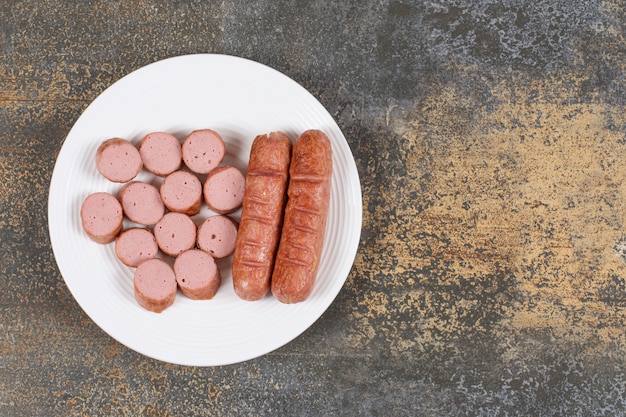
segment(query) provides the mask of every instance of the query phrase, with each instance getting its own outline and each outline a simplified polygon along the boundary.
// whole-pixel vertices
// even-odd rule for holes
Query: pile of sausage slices
[[[221,277],[215,259],[232,256],[232,274],[234,291],[241,299],[249,301],[260,300],[270,293],[282,303],[296,303],[306,300],[312,291],[318,270],[329,206],[332,169],[332,149],[328,138],[321,130],[306,130],[294,141],[281,131],[257,136],[252,143],[246,177],[234,166],[222,165],[227,149],[219,133],[209,128],[192,131],[181,143],[174,135],[164,132],[154,132],[145,136],[137,146],[122,138],[107,139],[99,147],[96,154],[96,165],[99,172],[110,181],[124,184],[116,196],[105,192],[91,193],[83,202],[80,213],[84,231],[91,240],[101,244],[115,243],[115,252],[120,262],[134,269],[134,292],[136,301],[145,309],[159,313],[174,303],[178,288],[188,298],[204,300],[213,298],[221,285]],[[143,169],[163,179],[158,186],[134,179]],[[204,203],[214,213],[197,225],[192,216],[199,214]],[[238,223],[228,215],[240,208],[242,217]],[[124,218],[136,225],[124,229]]]

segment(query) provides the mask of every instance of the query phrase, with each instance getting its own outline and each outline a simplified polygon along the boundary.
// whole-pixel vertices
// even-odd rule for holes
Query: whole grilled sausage
[[[288,190],[288,201],[286,206],[280,242],[276,258],[271,284],[272,293],[282,303],[297,303],[305,300],[311,293],[315,282],[323,244],[330,197],[332,169],[332,150],[330,141],[324,133],[318,130],[307,130],[294,143],[293,149]]]
[[[252,301],[262,299],[269,291],[276,250],[279,242],[285,205],[292,141],[288,136],[280,132],[273,132],[268,135],[260,135],[255,138],[251,148],[242,210],[232,268],[233,283],[236,294],[242,299]]]

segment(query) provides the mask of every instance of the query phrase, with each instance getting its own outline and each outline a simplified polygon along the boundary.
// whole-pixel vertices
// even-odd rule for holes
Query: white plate
[[[172,363],[196,366],[216,366],[249,360],[277,349],[300,335],[323,314],[343,286],[354,260],[360,238],[362,214],[361,188],[355,162],[344,136],[332,117],[312,95],[291,79],[271,68],[249,60],[223,55],[200,54],[176,57],[153,63],[122,78],[107,89],[89,105],[68,134],[55,165],[49,193],[49,230],[53,249],[59,268],[70,291],[87,315],[108,334],[131,349],[153,358]],[[302,131],[312,128],[323,130],[332,141],[334,169],[327,232],[316,285],[309,299],[296,305],[284,305],[269,296],[259,302],[244,302],[233,291],[229,259],[219,263],[224,282],[213,300],[193,301],[179,293],[173,306],[158,315],[138,307],[133,295],[133,269],[125,266],[115,257],[114,244],[100,245],[89,240],[82,230],[79,212],[83,199],[97,190],[116,193],[120,186],[104,179],[95,168],[95,154],[100,142],[112,137],[126,138],[136,143],[150,131],[167,131],[181,138],[197,128],[213,128],[222,135],[227,145],[226,163],[237,166],[245,172],[251,141],[258,134],[281,130],[295,138]],[[142,172],[138,179],[151,180],[149,174]],[[199,216],[209,216],[207,208]]]

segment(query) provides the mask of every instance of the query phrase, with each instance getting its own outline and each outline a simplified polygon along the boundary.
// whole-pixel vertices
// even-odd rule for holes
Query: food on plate
[[[143,164],[138,149],[130,142],[121,138],[112,138],[103,142],[99,147],[96,154],[96,165],[98,170],[104,177],[113,182],[121,183],[130,181],[138,175],[142,168]]]
[[[188,215],[182,213],[170,212],[163,216],[155,226],[154,233],[157,243],[162,252],[171,256],[176,256],[185,251],[194,247],[196,241],[197,231],[196,225]]]
[[[204,197],[205,201],[209,208],[217,213],[224,214],[231,213],[240,208],[244,197],[245,178],[241,171],[235,167],[231,166],[221,166],[214,169],[208,174],[203,187]]]
[[[97,169],[110,181],[124,183],[116,196],[102,191],[89,195],[81,205],[81,218],[84,229],[89,238],[99,243],[115,242],[115,254],[124,265],[136,268],[134,279],[135,298],[143,308],[159,313],[173,303],[177,287],[190,299],[212,299],[222,282],[216,260],[233,255],[232,269],[233,287],[239,298],[251,301],[261,299],[270,292],[282,303],[303,302],[311,294],[319,267],[329,208],[332,173],[332,147],[327,135],[318,130],[307,130],[294,141],[282,131],[257,136],[252,143],[246,176],[235,166],[222,165],[226,151],[225,143],[215,130],[201,129],[190,133],[181,145],[176,136],[163,132],[153,132],[143,138],[138,148],[123,138],[105,140],[98,149],[96,157]],[[142,168],[164,179],[150,182],[134,180]],[[216,214],[194,221],[192,217],[200,214],[204,202]],[[240,224],[228,216],[242,207]],[[123,230],[124,218],[138,225]],[[164,255],[172,257],[173,266],[161,259]]]
[[[330,198],[332,167],[332,151],[330,141],[324,133],[318,130],[307,130],[298,137],[293,146],[288,189],[288,200],[286,205],[282,232],[272,277],[271,290],[274,296],[283,303],[296,303],[306,300],[312,291],[318,270],[323,243]]]
[[[232,276],[235,293],[242,299],[251,301],[263,298],[269,291],[275,256],[281,232],[285,203],[292,144],[291,138],[281,132],[274,132],[267,135],[260,135],[255,138],[251,148],[245,187],[244,197],[232,267]]]
[[[161,259],[155,258],[141,262],[134,273],[134,295],[139,305],[148,310],[156,313],[160,313],[165,309],[174,303],[177,289],[177,284],[174,271],[170,265]]]
[[[152,232],[148,228],[131,227],[121,232],[115,242],[115,253],[122,263],[130,267],[136,267],[142,262],[156,257],[159,249],[155,238]]]
[[[218,290],[221,283],[221,276],[214,258],[206,252],[198,249],[191,249],[179,254],[174,263],[174,270],[178,286],[183,294],[191,299],[198,300],[205,300],[213,298]]]
[[[80,213],[83,228],[89,238],[98,243],[105,244],[114,241],[122,229],[123,225],[123,210],[119,201],[111,194],[104,192],[98,192],[90,195],[82,202]]]
[[[118,196],[124,213],[129,220],[146,226],[156,224],[163,216],[165,212],[165,208],[160,196],[159,190],[151,184],[139,181],[134,181],[124,185],[120,191]]]
[[[198,248],[210,254],[215,258],[224,258],[232,254],[234,250],[237,237],[237,223],[229,217],[225,215],[213,215],[204,220],[198,228],[197,237],[197,244]]]
[[[178,139],[171,134],[164,132],[154,132],[146,135],[140,142],[139,149],[144,168],[155,175],[161,176],[165,176],[179,169],[182,161],[181,145]]]
[[[160,187],[160,192],[161,198],[164,204],[169,210],[186,214],[193,216],[200,212],[203,200],[202,197],[202,183],[195,174],[182,170],[178,170],[166,176]]]
[[[207,174],[219,165],[224,158],[226,151],[225,143],[219,133],[211,129],[201,129],[192,131],[185,139],[182,144],[182,155],[183,161],[188,168],[194,172],[200,174]]]

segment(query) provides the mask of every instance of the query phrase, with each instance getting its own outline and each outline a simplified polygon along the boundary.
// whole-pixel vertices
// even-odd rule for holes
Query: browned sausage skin
[[[286,198],[286,192],[291,154],[292,140],[282,132],[274,132],[267,135],[260,135],[255,138],[251,148],[241,218],[233,260],[232,273],[235,293],[242,299],[252,301],[260,299],[269,292],[271,278],[277,246],[279,241]]]
[[[307,130],[294,143],[293,149],[288,190],[288,201],[286,206],[281,238],[276,258],[271,284],[272,293],[282,303],[296,303],[306,300],[312,291],[318,270],[324,237],[330,198],[332,167],[332,151],[330,141],[324,133],[318,130]]]

